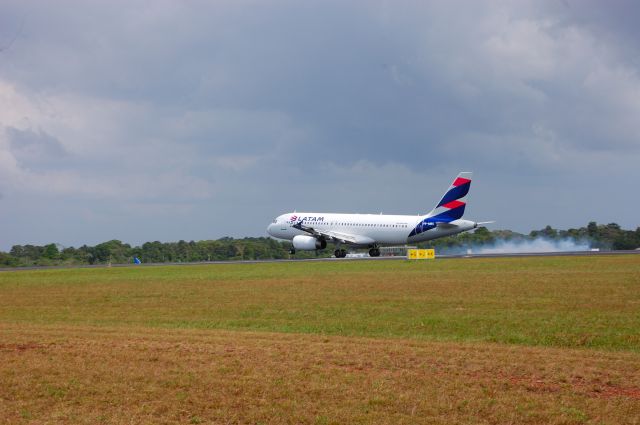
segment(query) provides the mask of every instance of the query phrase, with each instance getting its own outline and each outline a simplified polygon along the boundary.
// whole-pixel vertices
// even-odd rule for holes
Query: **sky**
[[[476,221],[497,220],[492,228],[526,232],[549,225],[558,228],[582,227],[592,220],[633,229],[640,225],[640,166],[640,3],[632,1],[375,1],[57,1],[1,0],[0,5],[0,251],[17,244],[92,245],[115,238],[135,246],[147,241],[203,240],[224,237],[266,236],[265,227],[279,214],[291,211],[416,214],[429,212],[460,170],[475,172],[465,217]]]

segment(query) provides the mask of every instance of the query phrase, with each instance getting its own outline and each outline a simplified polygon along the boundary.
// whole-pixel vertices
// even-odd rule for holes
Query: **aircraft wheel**
[[[341,251],[340,254],[341,254],[341,258],[345,258],[347,254],[347,251],[343,249],[339,250]]]
[[[341,250],[337,249],[334,252],[334,256],[337,258],[341,258]]]
[[[380,256],[380,250],[377,248],[373,248],[369,250],[369,255],[372,257],[376,257]]]

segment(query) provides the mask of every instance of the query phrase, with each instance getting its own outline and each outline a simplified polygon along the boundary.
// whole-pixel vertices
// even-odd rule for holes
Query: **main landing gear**
[[[380,255],[380,249],[378,248],[371,248],[369,251],[370,258],[371,257],[379,257]]]
[[[345,258],[347,253],[346,250],[342,249],[336,249],[334,252],[335,257],[338,258]]]

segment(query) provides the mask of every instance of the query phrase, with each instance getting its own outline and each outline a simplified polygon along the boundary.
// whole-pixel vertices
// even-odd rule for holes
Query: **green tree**
[[[129,262],[131,246],[127,244],[123,244],[120,240],[110,240],[112,241],[105,242],[95,246],[94,252],[97,262],[104,263],[110,262],[117,263],[125,263]]]
[[[587,228],[587,233],[589,237],[593,238],[597,238],[598,234],[598,227],[596,222],[594,221],[592,221],[588,223]]]
[[[558,237],[558,231],[550,226],[551,225],[547,225],[544,229],[538,231],[534,231],[530,232],[530,236],[533,237],[546,237],[544,238],[554,239]]]
[[[60,253],[58,248],[57,248],[56,244],[51,243],[45,246],[43,251],[42,256],[43,257],[50,260],[57,259],[60,257]]]

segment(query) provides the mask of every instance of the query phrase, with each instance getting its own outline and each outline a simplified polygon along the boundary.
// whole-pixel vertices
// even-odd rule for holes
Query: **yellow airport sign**
[[[408,249],[407,252],[407,258],[411,260],[418,259],[434,259],[435,257],[435,250],[433,249]]]

